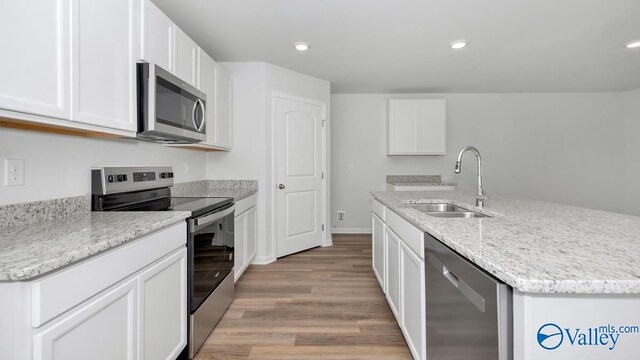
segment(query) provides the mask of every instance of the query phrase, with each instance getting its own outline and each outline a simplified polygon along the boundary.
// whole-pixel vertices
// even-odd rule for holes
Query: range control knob
[[[114,181],[114,179],[113,175],[109,175],[107,178],[107,180],[109,183],[113,183]]]

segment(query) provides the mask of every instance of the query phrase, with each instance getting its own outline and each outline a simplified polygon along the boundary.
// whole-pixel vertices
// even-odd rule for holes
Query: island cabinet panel
[[[408,345],[414,357],[418,359],[424,359],[426,351],[426,343],[425,338],[426,334],[425,291],[425,262],[413,252],[405,243],[400,242],[400,292],[401,296],[400,317],[401,327]]]
[[[384,249],[386,245],[385,242],[385,223],[373,212],[372,219],[372,269],[383,291],[385,291],[385,253]]]
[[[426,360],[426,314],[425,289],[424,233],[388,209],[382,204],[373,199],[372,204],[372,267],[375,275],[379,281],[391,310],[395,317],[415,360]],[[378,214],[384,214],[386,221],[380,218]]]
[[[514,289],[513,301],[514,360],[628,360],[640,358],[640,294],[569,294],[547,293],[524,293]]]
[[[385,232],[386,234],[386,255],[385,257],[387,266],[386,267],[386,288],[385,295],[393,313],[397,320],[400,321],[400,258],[400,240],[396,234],[392,230],[387,227]]]

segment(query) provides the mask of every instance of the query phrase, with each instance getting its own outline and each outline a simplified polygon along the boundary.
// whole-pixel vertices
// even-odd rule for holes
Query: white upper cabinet
[[[232,126],[233,120],[233,113],[232,109],[233,101],[233,89],[231,79],[226,71],[218,65],[216,68],[216,101],[215,105],[216,115],[216,124],[214,144],[220,148],[229,149],[232,147],[232,135],[233,130]]]
[[[30,1],[3,1],[0,13],[0,47],[3,53],[0,69],[0,108],[8,110],[65,119],[69,119],[70,113],[69,89],[70,85],[70,47],[69,0],[52,0],[35,3]]]
[[[190,38],[183,31],[177,27],[175,27],[175,75],[195,87],[198,87],[198,45]]]
[[[174,32],[175,30],[173,22],[154,4],[149,0],[141,0],[140,29],[139,58],[147,62],[156,64],[162,68],[170,72],[174,72]]]
[[[72,32],[71,58],[72,62],[72,107],[71,120],[88,124],[125,130],[136,131],[137,127],[136,114],[136,74],[137,40],[135,35],[137,30],[137,0],[71,0]]]
[[[198,73],[198,81],[199,89],[206,94],[207,98],[205,107],[206,125],[205,127],[207,136],[207,140],[201,143],[214,146],[216,129],[215,119],[216,113],[215,109],[216,97],[216,90],[215,75],[217,63],[208,54],[201,49],[198,50],[198,64],[199,68]]]
[[[199,50],[198,45],[155,5],[149,0],[141,0],[139,59],[157,65],[173,74],[193,86],[198,87],[198,66]]]
[[[445,155],[446,151],[446,101],[442,99],[392,99],[389,103],[388,132],[388,155]]]

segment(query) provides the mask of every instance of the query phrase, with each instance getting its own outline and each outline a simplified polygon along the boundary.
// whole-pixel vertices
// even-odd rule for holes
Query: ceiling
[[[626,49],[625,43],[640,38],[640,0],[632,0],[372,0],[153,0],[156,4],[217,61],[263,61],[331,81],[333,93],[422,92],[522,92],[623,91],[640,88],[640,48]],[[308,41],[312,48],[303,54],[293,49],[293,42]],[[452,50],[448,44],[457,39],[468,39],[468,46],[461,50]]]

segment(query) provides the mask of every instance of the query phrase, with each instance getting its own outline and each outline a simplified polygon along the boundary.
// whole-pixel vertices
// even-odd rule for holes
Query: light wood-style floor
[[[371,269],[371,235],[333,235],[333,247],[318,248],[292,255],[265,266],[250,266],[236,286],[236,299],[197,355],[196,360],[213,359],[271,359],[275,360],[300,359],[412,359],[410,352]]]

